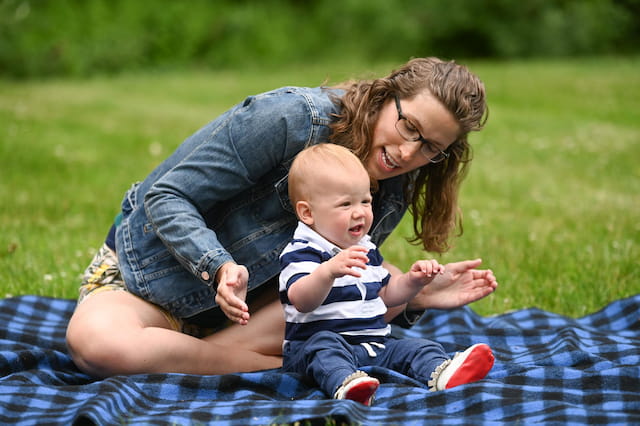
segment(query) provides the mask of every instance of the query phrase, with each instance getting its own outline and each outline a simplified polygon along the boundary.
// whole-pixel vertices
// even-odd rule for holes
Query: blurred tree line
[[[17,78],[72,75],[79,76],[138,68],[196,66],[216,68],[255,65],[272,65],[345,58],[403,61],[412,56],[438,55],[447,58],[502,58],[613,54],[636,54],[640,49],[640,0],[347,0],[335,1],[271,0],[157,0],[150,2],[131,0],[0,0],[0,75]]]

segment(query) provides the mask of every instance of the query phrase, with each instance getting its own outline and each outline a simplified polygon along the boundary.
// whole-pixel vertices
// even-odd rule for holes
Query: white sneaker
[[[380,384],[378,380],[369,376],[365,372],[357,371],[356,372],[348,376],[334,394],[334,399],[347,399],[359,402],[367,406],[371,405],[375,393]]]
[[[461,353],[456,353],[453,359],[447,360],[437,367],[435,371],[431,373],[431,380],[429,380],[428,385],[430,391],[438,391],[473,382],[483,379],[493,367],[494,361],[494,356],[489,346],[485,344],[475,344]]]

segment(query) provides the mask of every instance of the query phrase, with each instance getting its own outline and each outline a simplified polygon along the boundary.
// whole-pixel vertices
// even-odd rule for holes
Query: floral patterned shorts
[[[82,281],[79,291],[78,305],[91,296],[101,292],[112,291],[128,291],[125,284],[118,266],[118,261],[116,255],[105,243],[99,250],[83,274]],[[171,329],[200,337],[207,334],[190,326],[161,307],[157,307],[169,322]]]

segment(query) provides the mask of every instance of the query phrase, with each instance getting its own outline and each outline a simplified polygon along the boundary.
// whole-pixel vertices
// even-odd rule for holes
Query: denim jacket
[[[293,234],[297,221],[288,198],[287,183],[288,170],[296,154],[308,145],[327,141],[330,131],[328,125],[337,108],[331,100],[330,89],[287,87],[247,98],[189,137],[143,181],[132,186],[122,201],[122,219],[116,230],[116,249],[123,277],[129,291],[168,310],[178,317],[187,318],[216,306],[216,272],[223,263],[233,261],[247,267],[249,274],[249,290],[254,289],[279,274],[279,255]],[[374,196],[374,224],[370,233],[374,242],[380,245],[400,221],[406,209],[402,190],[403,176],[380,182],[380,189]]]

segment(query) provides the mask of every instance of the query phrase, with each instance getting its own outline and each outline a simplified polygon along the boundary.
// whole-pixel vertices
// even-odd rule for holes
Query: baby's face
[[[312,228],[326,239],[343,249],[347,248],[358,243],[369,231],[373,222],[372,201],[369,176],[364,169],[359,168],[355,170],[334,170],[323,182],[315,182],[315,188],[310,202],[313,219]]]

